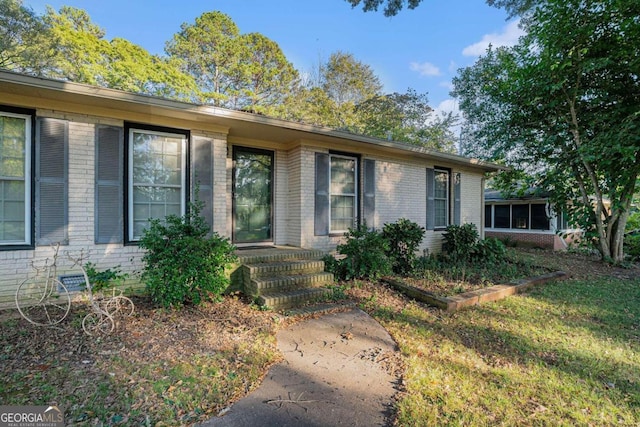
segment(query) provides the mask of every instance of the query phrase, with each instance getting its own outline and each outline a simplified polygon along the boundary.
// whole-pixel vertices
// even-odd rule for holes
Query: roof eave
[[[2,70],[0,74],[0,88],[14,86],[28,87],[39,96],[59,97],[63,94],[86,100],[91,99],[93,103],[102,104],[123,109],[139,110],[152,108],[156,111],[162,111],[170,117],[178,113],[183,116],[197,117],[199,121],[213,120],[229,128],[229,134],[232,135],[234,126],[242,123],[286,130],[301,138],[320,137],[330,140],[345,140],[368,144],[388,150],[412,154],[421,157],[482,170],[484,172],[494,172],[509,169],[501,165],[459,155],[441,152],[423,147],[402,142],[385,140],[347,132],[326,127],[315,126],[239,111],[213,106],[190,103],[83,84],[31,76]]]

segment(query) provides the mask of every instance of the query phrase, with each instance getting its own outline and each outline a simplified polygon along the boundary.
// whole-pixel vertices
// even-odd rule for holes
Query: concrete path
[[[382,426],[388,423],[388,415],[398,378],[384,371],[381,361],[386,359],[396,351],[395,343],[386,331],[374,320],[358,308],[344,312],[329,314],[292,325],[277,333],[278,347],[286,359],[271,369],[258,389],[234,404],[223,416],[212,419],[201,425],[206,427],[217,426],[276,426],[280,427],[299,426]]]

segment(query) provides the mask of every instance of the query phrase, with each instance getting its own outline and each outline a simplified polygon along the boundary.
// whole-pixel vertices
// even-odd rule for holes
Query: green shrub
[[[407,275],[411,272],[416,257],[415,253],[423,239],[425,233],[425,229],[416,223],[404,218],[402,218],[394,223],[385,224],[382,231],[382,237],[388,241],[389,247],[387,254],[391,261],[393,273],[402,275]]]
[[[494,238],[486,238],[486,239],[477,241],[473,249],[471,257],[474,262],[480,262],[492,264],[497,264],[502,263],[505,259],[507,251],[506,247],[502,241]]]
[[[216,232],[209,236],[209,227],[200,214],[203,206],[202,202],[190,203],[190,212],[182,217],[171,215],[166,217],[164,222],[157,219],[151,220],[149,228],[145,230],[139,246],[147,250],[142,260],[144,264],[142,274],[148,291],[155,302],[165,307],[181,306],[187,304],[197,305],[206,300],[219,300],[222,293],[228,286],[230,281],[225,272],[228,265],[236,260],[234,253],[235,247],[225,238],[220,237]]]
[[[337,252],[345,256],[343,259],[337,260],[329,267],[337,278],[342,280],[361,279],[365,278],[376,279],[380,277],[391,273],[391,262],[387,254],[389,248],[389,244],[382,236],[382,234],[374,230],[368,230],[366,224],[362,224],[355,228],[351,228],[345,235],[346,242],[337,246]]]
[[[635,261],[640,260],[640,234],[629,234],[624,237],[623,249],[625,253],[631,260]]]
[[[96,264],[91,262],[87,262],[84,267],[90,282],[92,291],[97,292],[116,287],[122,284],[129,275],[121,272],[120,265],[114,268],[109,268],[102,270],[98,270]]]
[[[449,225],[446,229],[443,235],[444,242],[442,248],[447,258],[454,262],[470,260],[475,248],[479,235],[475,224],[469,223],[462,225]]]

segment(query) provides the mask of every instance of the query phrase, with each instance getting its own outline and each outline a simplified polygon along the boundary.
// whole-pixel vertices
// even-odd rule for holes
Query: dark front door
[[[234,147],[233,152],[234,167],[233,172],[233,243],[246,243],[269,242],[273,241],[272,231],[273,203],[273,151],[239,147]]]

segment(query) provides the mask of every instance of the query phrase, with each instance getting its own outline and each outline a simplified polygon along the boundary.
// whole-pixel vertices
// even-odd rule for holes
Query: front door
[[[233,147],[233,154],[233,238],[233,243],[248,243],[273,242],[272,228],[273,212],[273,170],[274,156],[272,151],[240,147]]]

